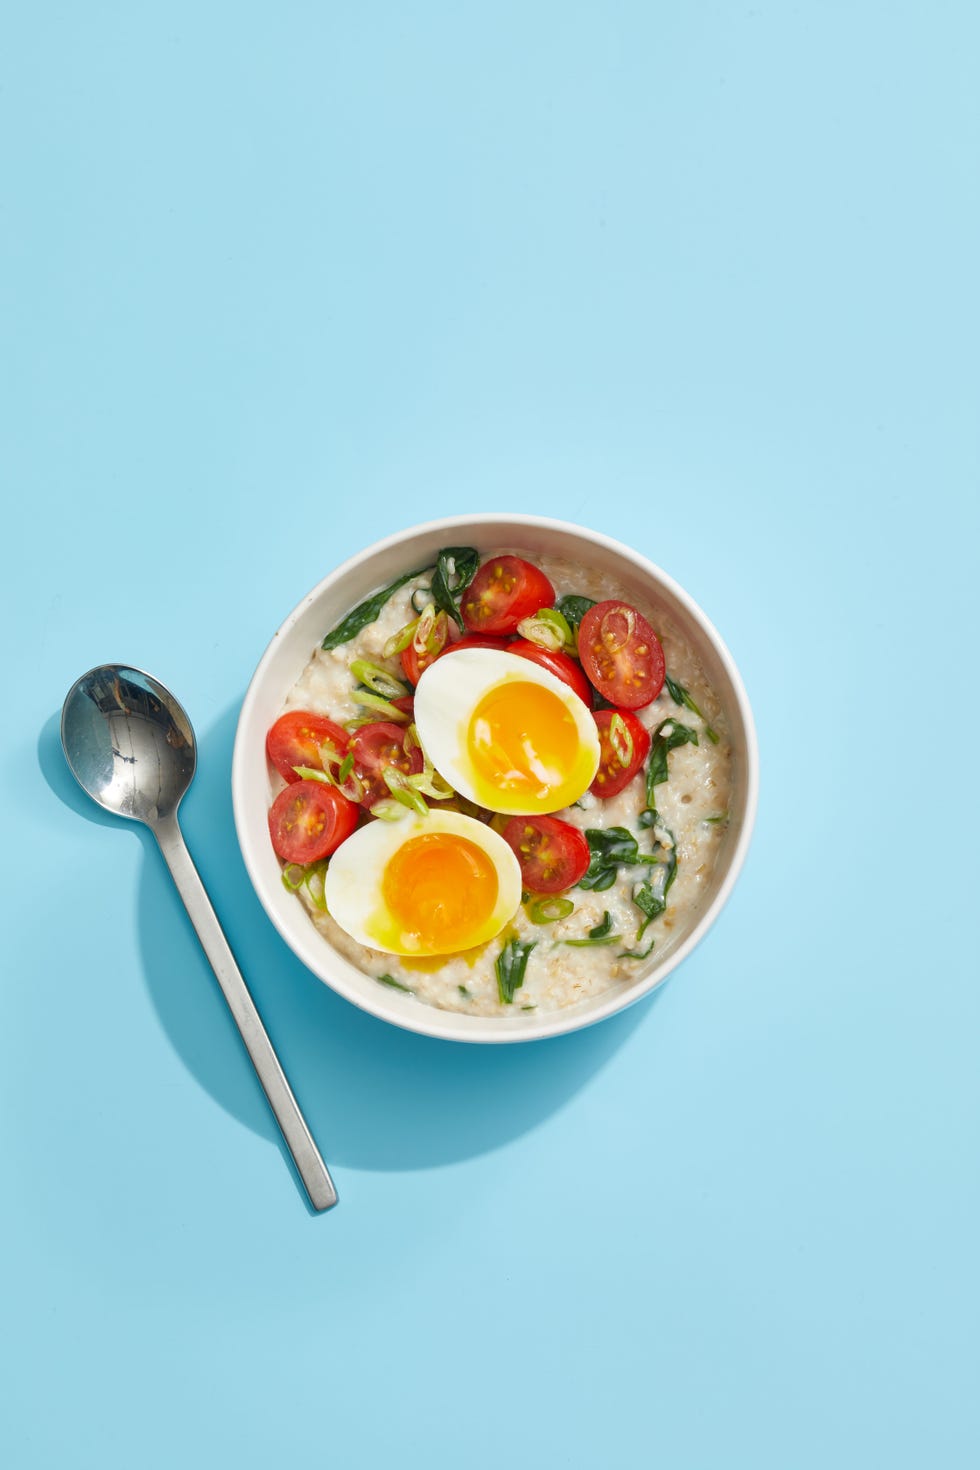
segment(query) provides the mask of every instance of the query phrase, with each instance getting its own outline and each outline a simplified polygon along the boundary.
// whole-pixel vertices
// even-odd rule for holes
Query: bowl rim
[[[759,753],[754,717],[742,677],[727,645],[704,610],[670,574],[639,552],[607,534],[564,519],[517,512],[460,513],[413,524],[372,543],[333,568],[292,609],[271,638],[247,686],[237,721],[232,763],[232,802],[237,839],[249,878],[264,911],[288,947],[314,977],[365,1012],[408,1031],[439,1039],[481,1044],[495,1044],[538,1040],[582,1030],[625,1010],[659,989],[709,932],[728,901],[744,865],[754,829],[758,805]],[[418,537],[455,535],[465,527],[480,530],[496,526],[559,533],[581,538],[626,561],[643,579],[652,579],[685,610],[711,644],[732,688],[746,740],[743,758],[744,816],[726,870],[711,901],[698,913],[690,931],[652,972],[625,991],[612,989],[597,999],[535,1017],[478,1016],[442,1009],[375,984],[377,995],[347,982],[343,967],[371,981],[331,948],[305,916],[310,936],[293,933],[266,898],[266,884],[245,818],[254,794],[247,769],[256,708],[269,671],[293,626],[330,587],[402,543]],[[337,974],[330,975],[330,958],[340,961]],[[321,948],[327,963],[318,965]],[[315,935],[317,946],[305,943]]]

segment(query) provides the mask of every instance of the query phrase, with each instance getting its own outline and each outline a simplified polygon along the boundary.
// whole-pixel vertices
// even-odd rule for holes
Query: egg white
[[[493,912],[470,947],[492,940],[516,913],[521,900],[522,886],[519,862],[508,844],[486,824],[454,811],[431,810],[427,816],[408,815],[390,822],[375,820],[348,837],[331,857],[325,877],[324,898],[330,915],[350,936],[367,947],[392,954],[413,955],[459,952],[458,944],[441,951],[431,948],[423,950],[411,942],[411,936],[401,935],[401,943],[392,931],[392,918],[383,898],[384,871],[396,851],[410,839],[429,833],[447,833],[465,837],[482,850],[490,860],[497,874],[498,890]]]
[[[414,716],[421,743],[439,774],[469,801],[505,815],[553,812],[573,803],[590,787],[598,768],[601,751],[594,718],[581,699],[563,681],[533,661],[498,649],[465,648],[438,659],[423,671],[415,692]],[[469,727],[474,710],[488,692],[512,680],[535,684],[554,693],[575,723],[578,745],[575,766],[560,791],[553,796],[543,788],[540,799],[531,804],[519,793],[488,789],[485,781],[475,772],[469,749]]]

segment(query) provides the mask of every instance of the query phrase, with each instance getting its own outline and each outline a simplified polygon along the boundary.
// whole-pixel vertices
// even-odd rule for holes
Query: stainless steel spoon
[[[146,824],[155,836],[236,1023],[313,1207],[320,1212],[337,1203],[336,1189],[301,1112],[185,844],[177,821],[177,808],[195,773],[196,745],[192,727],[182,706],[164,686],[141,670],[112,664],[95,667],[75,682],[65,699],[61,722],[61,740],[71,772],[90,797],[109,812]]]

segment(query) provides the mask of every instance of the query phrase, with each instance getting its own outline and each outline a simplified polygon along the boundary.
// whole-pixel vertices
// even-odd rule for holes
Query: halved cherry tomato
[[[584,614],[579,628],[578,647],[583,669],[594,686],[605,699],[621,709],[631,710],[647,706],[657,698],[663,685],[665,673],[665,660],[660,642],[649,623],[630,604],[617,600],[608,600],[596,604]]]
[[[418,746],[408,752],[403,749],[407,728],[388,722],[374,722],[361,726],[351,737],[350,749],[354,756],[354,772],[363,784],[364,792],[361,803],[368,810],[379,800],[391,794],[382,774],[387,766],[408,774],[418,774],[423,768],[423,755]]]
[[[291,863],[308,864],[328,856],[352,833],[357,824],[360,809],[336,788],[324,782],[310,779],[302,779],[280,791],[270,810],[268,820],[273,848],[280,858]]]
[[[417,685],[422,672],[439,654],[418,653],[413,644],[409,644],[401,653],[400,659],[404,675],[413,686]]]
[[[500,635],[516,632],[519,622],[543,608],[554,606],[555,592],[550,581],[541,570],[523,559],[509,554],[492,558],[483,564],[462,596],[461,610],[464,623],[470,631]]]
[[[600,737],[600,762],[596,776],[590,788],[593,794],[601,798],[608,798],[620,793],[638,772],[647,758],[651,742],[650,733],[630,710],[602,709],[593,713]],[[614,717],[620,722],[613,726]]]
[[[441,610],[437,613],[426,614],[419,619],[413,639],[400,655],[403,672],[413,686],[417,684],[422,671],[440,655],[460,633],[455,621],[449,618],[445,612]],[[423,646],[420,652],[415,642],[421,632]]]
[[[509,641],[505,638],[479,634],[469,634],[455,640],[451,639],[436,654],[419,656],[411,645],[401,653],[401,660],[404,673],[413,685],[417,684],[423,670],[438,658],[460,649],[476,647],[503,649],[509,648]]]
[[[301,779],[295,771],[294,766],[304,766],[319,770],[324,768],[318,747],[325,742],[331,744],[342,754],[347,753],[349,733],[326,717],[302,710],[293,710],[281,715],[269,730],[266,740],[266,748],[268,759],[287,782],[294,783]]]
[[[408,715],[410,724],[414,719],[414,695],[399,696],[389,701],[393,706]]]
[[[588,842],[582,831],[559,818],[550,815],[512,816],[500,833],[518,858],[525,887],[534,892],[544,894],[557,893],[575,885],[584,875],[589,866],[590,854]]]
[[[518,639],[508,644],[507,651],[525,658],[546,669],[560,679],[578,695],[590,710],[592,706],[592,689],[579,664],[563,651],[546,649],[529,640]]]

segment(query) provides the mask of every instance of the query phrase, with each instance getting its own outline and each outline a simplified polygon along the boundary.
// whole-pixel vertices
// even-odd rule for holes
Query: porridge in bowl
[[[284,878],[324,940],[368,977],[438,1009],[488,1017],[554,1013],[618,990],[625,991],[689,933],[710,884],[729,820],[733,755],[728,721],[692,644],[674,618],[610,576],[563,557],[454,547],[424,570],[407,571],[325,632],[267,735],[272,784],[270,832]]]

